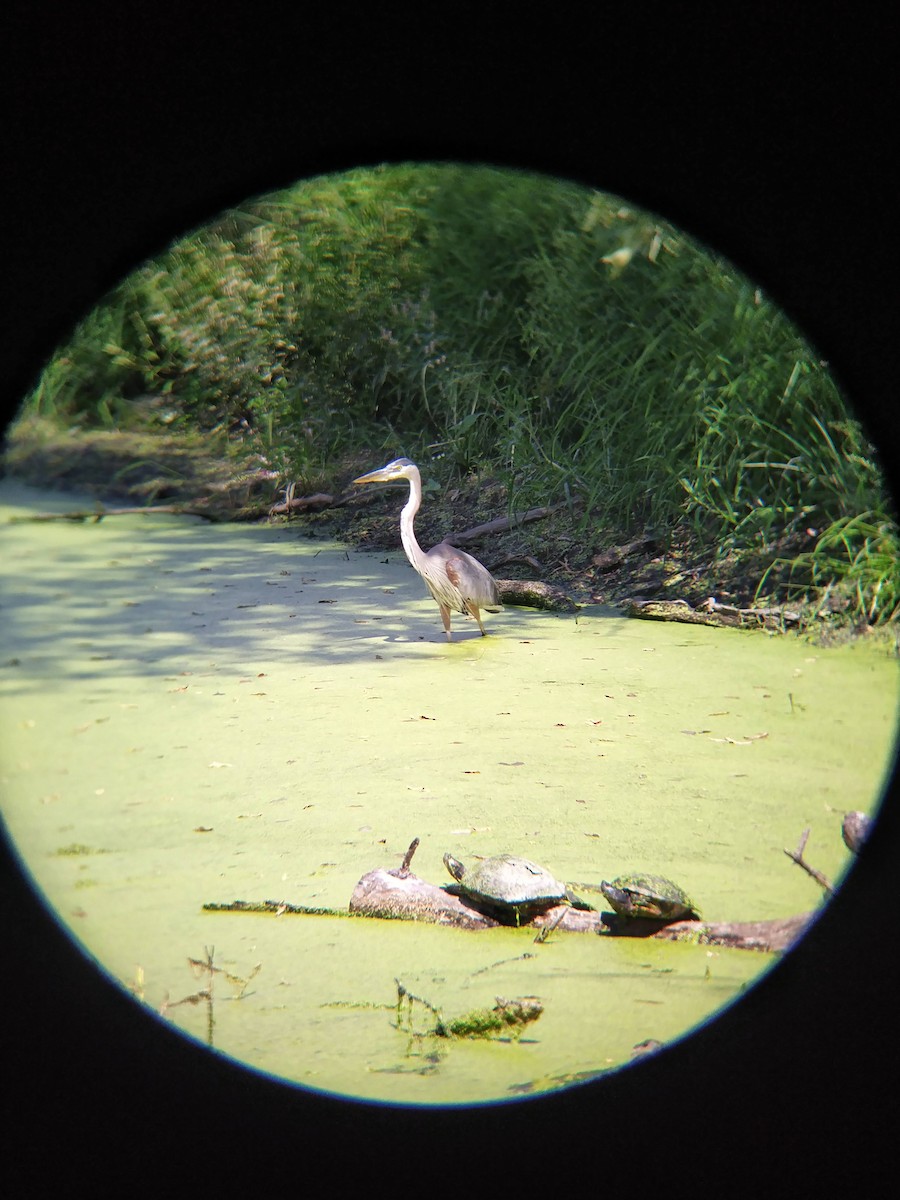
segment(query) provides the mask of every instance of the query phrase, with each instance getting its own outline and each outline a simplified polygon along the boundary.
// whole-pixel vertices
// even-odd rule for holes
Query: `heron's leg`
[[[448,606],[440,602],[439,601],[439,606],[441,617],[448,641],[452,640],[450,610]]]
[[[468,610],[478,624],[482,636],[486,636],[486,632],[483,623],[478,607],[468,600],[467,605]]]

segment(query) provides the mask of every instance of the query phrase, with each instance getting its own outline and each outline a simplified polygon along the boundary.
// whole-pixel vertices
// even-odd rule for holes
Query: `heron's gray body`
[[[485,567],[472,556],[444,541],[425,552],[418,544],[414,530],[414,518],[421,504],[422,491],[419,469],[408,459],[400,458],[377,470],[355,479],[353,483],[387,482],[397,479],[406,479],[410,486],[409,497],[401,513],[400,524],[401,542],[411,564],[424,580],[430,593],[438,604],[447,638],[451,640],[450,610],[474,617],[483,636],[485,632],[480,610],[499,611],[501,603],[497,584]]]

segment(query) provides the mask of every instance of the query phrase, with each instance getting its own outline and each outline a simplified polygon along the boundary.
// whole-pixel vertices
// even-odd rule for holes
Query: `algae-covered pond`
[[[839,823],[849,808],[874,812],[893,756],[898,697],[897,660],[881,643],[822,649],[800,638],[637,621],[589,607],[567,617],[511,608],[489,619],[489,638],[458,616],[448,646],[436,607],[400,552],[373,557],[305,536],[300,527],[215,526],[175,516],[122,516],[95,522],[8,523],[11,516],[76,508],[78,501],[7,484],[0,486],[0,539],[4,567],[0,683],[3,813],[10,835],[42,894],[87,952],[144,1005],[196,1039],[207,1039],[207,1006],[176,1003],[202,987],[188,965],[215,947],[216,984],[214,1045],[236,1059],[289,1081],[353,1097],[431,1104],[478,1102],[539,1092],[631,1062],[636,1044],[677,1039],[737,997],[774,959],[755,952],[558,932],[538,946],[528,928],[469,931],[353,917],[209,913],[204,903],[268,899],[345,909],[355,883],[372,868],[398,866],[413,836],[421,840],[413,869],[432,883],[450,882],[441,858],[447,850],[466,861],[508,850],[543,863],[560,879],[595,883],[639,867],[677,879],[709,920],[764,920],[815,909],[822,891],[782,853],[811,828],[805,857],[834,881],[849,865]],[[397,1028],[397,980],[450,1015],[493,1005],[496,997],[540,996],[545,1011],[517,1040],[450,1040],[414,1036],[428,1025],[422,1014]]]

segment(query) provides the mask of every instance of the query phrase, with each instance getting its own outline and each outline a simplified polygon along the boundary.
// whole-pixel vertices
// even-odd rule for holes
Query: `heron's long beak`
[[[364,484],[374,482],[384,482],[391,481],[395,476],[386,474],[383,469],[378,469],[355,479],[351,482],[354,484]]]

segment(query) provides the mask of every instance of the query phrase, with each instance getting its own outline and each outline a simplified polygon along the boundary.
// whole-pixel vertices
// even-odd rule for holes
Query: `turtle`
[[[653,919],[669,922],[688,919],[699,919],[699,914],[693,903],[681,888],[667,878],[647,873],[634,873],[617,878],[611,883],[602,880],[599,889],[619,916]]]
[[[852,811],[845,814],[842,823],[842,835],[845,846],[854,853],[858,854],[870,831],[871,825],[871,819],[861,811]]]
[[[457,888],[450,887],[503,923],[520,925],[544,910],[556,905],[568,903],[574,907],[589,910],[593,907],[573,894],[565,884],[557,880],[544,868],[528,859],[510,854],[501,854],[484,860],[470,869],[447,852],[442,859],[450,874],[458,884]]]

